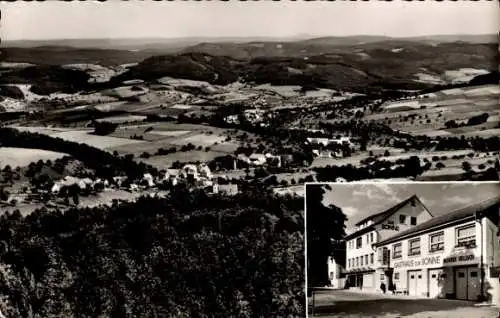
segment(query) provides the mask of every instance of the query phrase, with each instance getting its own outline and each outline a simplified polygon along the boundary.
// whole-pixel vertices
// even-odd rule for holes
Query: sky
[[[389,2],[379,1],[362,2],[358,1],[260,1],[159,1],[131,1],[127,2],[112,0],[104,2],[90,1],[0,2],[2,16],[0,32],[3,40],[99,38],[167,38],[190,37],[288,37],[300,35],[323,36],[382,35],[399,37],[429,35],[462,34],[497,34],[500,26],[499,1],[393,1]]]
[[[430,211],[433,215],[438,216],[485,200],[500,194],[500,183],[466,183],[401,183],[397,184],[383,183],[373,183],[367,184],[359,183],[329,184],[332,190],[325,193],[324,203],[329,204],[333,204],[341,208],[348,217],[349,220],[346,228],[351,229],[354,224],[367,216],[381,212],[416,194]]]

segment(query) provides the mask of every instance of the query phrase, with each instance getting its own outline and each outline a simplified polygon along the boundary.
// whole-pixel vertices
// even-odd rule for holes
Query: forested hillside
[[[4,297],[1,310],[7,317],[305,317],[304,302],[303,200],[298,198],[280,198],[254,190],[234,197],[213,197],[179,188],[166,199],[141,198],[138,202],[91,209],[73,209],[55,212],[39,211],[24,218],[18,213],[1,215],[0,222],[1,293]]]

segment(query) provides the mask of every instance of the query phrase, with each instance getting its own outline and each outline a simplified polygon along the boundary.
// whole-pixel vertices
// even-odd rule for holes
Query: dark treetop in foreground
[[[7,214],[0,217],[0,258],[1,265],[0,293],[7,298],[1,305],[2,312],[11,317],[304,317],[304,305],[303,200],[298,198],[281,198],[255,190],[232,197],[210,196],[180,188],[165,199],[141,198],[138,202],[90,209],[73,209],[63,212],[38,211],[24,218],[19,213]]]

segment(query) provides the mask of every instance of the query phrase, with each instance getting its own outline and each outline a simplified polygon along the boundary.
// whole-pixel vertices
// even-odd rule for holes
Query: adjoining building
[[[433,216],[417,196],[413,195],[412,196],[393,206],[379,213],[370,216],[357,223],[354,231],[346,236],[346,266],[345,270],[346,278],[346,288],[355,289],[366,291],[379,291],[379,281],[376,277],[377,265],[375,244],[385,240],[394,235],[400,232],[416,226],[431,219]]]
[[[396,292],[421,297],[482,301],[486,301],[498,305],[500,296],[500,283],[499,279],[500,259],[500,244],[498,236],[500,220],[500,197],[496,197],[486,201],[437,217],[374,243],[377,250],[377,263],[371,267],[375,269],[375,276],[374,285],[378,286],[384,283],[387,287],[394,283]]]

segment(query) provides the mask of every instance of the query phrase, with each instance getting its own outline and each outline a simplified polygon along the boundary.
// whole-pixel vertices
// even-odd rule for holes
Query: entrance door
[[[438,298],[442,294],[441,291],[444,287],[445,286],[440,285],[439,281],[440,277],[441,276],[443,271],[440,269],[430,269],[428,275],[429,296],[429,298]]]
[[[478,298],[480,294],[480,270],[477,268],[468,268],[467,271],[467,279],[468,277],[467,286],[467,299],[470,300],[476,301]]]
[[[419,271],[408,271],[408,294],[414,296],[419,296],[420,294],[420,290],[419,286],[422,282],[422,273],[419,269]]]
[[[468,299],[467,294],[468,294],[467,281],[468,273],[467,268],[458,268],[455,273],[456,289],[456,298],[460,300],[466,300]]]

